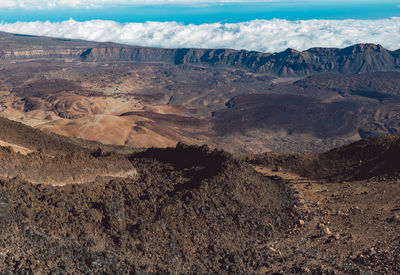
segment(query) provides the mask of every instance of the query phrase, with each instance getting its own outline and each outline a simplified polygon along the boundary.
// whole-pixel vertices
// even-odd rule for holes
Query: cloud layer
[[[337,47],[341,48],[358,43],[373,43],[380,44],[389,49],[394,50],[400,48],[400,18],[376,20],[307,20],[291,21],[275,19],[271,20],[256,20],[238,23],[219,23],[195,25],[186,25],[175,22],[118,23],[114,21],[95,20],[82,22],[70,20],[57,23],[47,22],[28,22],[6,23],[0,24],[0,30],[6,32],[80,39],[105,42],[109,41],[131,45],[173,48],[195,47],[200,48],[228,48],[252,50],[266,52],[275,52],[291,48],[303,50],[313,47]]]
[[[9,8],[38,9],[61,8],[87,8],[102,7],[112,5],[140,5],[175,4],[188,4],[217,3],[237,3],[244,2],[242,3],[257,2],[281,2],[284,0],[0,0],[0,8]],[[314,0],[300,0],[303,1],[316,1]]]
[[[68,8],[96,8],[120,5],[148,5],[171,4],[206,4],[229,3],[259,3],[282,2],[288,2],[287,0],[0,0],[0,8],[21,9],[45,9]],[[321,0],[292,0],[291,2],[321,2]],[[341,2],[346,2],[349,0],[325,0],[324,2],[328,1]],[[372,1],[374,0],[351,0],[354,2],[364,2]],[[397,0],[380,0],[386,2],[395,1]]]

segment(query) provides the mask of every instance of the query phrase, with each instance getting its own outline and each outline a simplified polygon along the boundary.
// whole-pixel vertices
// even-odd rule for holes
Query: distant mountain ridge
[[[113,43],[100,43],[75,40],[11,34],[0,32],[0,60],[10,60],[44,58],[70,58],[86,62],[159,62],[180,65],[184,64],[191,65],[202,65],[235,67],[261,73],[269,73],[276,76],[287,77],[305,76],[318,73],[341,73],[352,74],[383,71],[400,71],[400,50],[390,51],[380,45],[370,44],[357,44],[343,49],[333,48],[313,48],[300,52],[293,49],[288,49],[282,52],[272,54],[253,51],[225,49],[197,49],[193,48],[173,49],[152,48],[121,45]]]

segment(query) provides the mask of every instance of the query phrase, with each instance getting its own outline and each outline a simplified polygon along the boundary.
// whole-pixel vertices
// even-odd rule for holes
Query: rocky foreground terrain
[[[0,246],[1,252],[0,271],[4,273],[95,273],[145,274],[149,273],[228,272],[243,273],[251,270],[256,271],[269,264],[262,252],[268,248],[259,249],[255,247],[273,239],[274,233],[287,231],[296,221],[289,213],[295,213],[293,195],[289,188],[257,173],[247,164],[222,151],[210,150],[205,146],[198,147],[179,145],[175,148],[161,149],[151,149],[141,152],[126,154],[109,153],[105,148],[92,151],[86,146],[71,145],[72,153],[49,147],[24,155],[13,151],[19,141],[7,139],[7,143],[15,145],[4,148],[0,151],[1,158],[7,157],[7,163],[2,163],[0,186],[4,216],[1,222]],[[123,169],[136,173],[112,175],[90,179],[83,183],[65,174],[78,175],[82,178],[104,171],[103,163],[107,163],[108,171]],[[55,171],[63,172],[64,180],[62,187],[58,181],[51,182]],[[58,136],[44,134],[49,143],[56,141]],[[34,184],[30,180],[38,171],[42,174]],[[37,168],[37,161],[31,158],[46,160],[41,168]],[[48,151],[53,151],[52,158],[46,159]],[[32,134],[37,130],[26,128],[27,133]],[[17,177],[7,176],[11,172],[19,173]],[[29,159],[25,166],[21,167],[20,162]],[[130,166],[129,170],[125,165],[127,161]],[[32,144],[29,149],[34,150]]]
[[[29,273],[37,274],[94,273],[142,274],[168,273],[267,274],[271,273],[336,274],[398,274],[400,250],[400,187],[398,175],[400,168],[395,156],[400,144],[400,136],[369,139],[324,153],[316,154],[287,154],[269,153],[240,157],[204,146],[190,146],[182,144],[170,148],[135,151],[125,147],[110,146],[44,133],[19,123],[1,119],[0,124],[3,130],[1,138],[6,147],[0,147],[0,192],[1,196],[0,211],[0,269],[2,274]],[[55,176],[55,171],[64,178],[61,183]],[[367,166],[370,173],[358,173]],[[115,173],[101,176],[103,171],[113,171]],[[30,142],[27,138],[42,135]],[[45,164],[38,168],[38,160]]]

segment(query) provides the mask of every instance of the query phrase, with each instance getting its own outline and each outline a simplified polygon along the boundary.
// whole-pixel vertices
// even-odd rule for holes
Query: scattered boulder
[[[322,223],[318,225],[318,229],[320,229],[320,236],[328,236],[332,234],[331,230],[324,224]]]

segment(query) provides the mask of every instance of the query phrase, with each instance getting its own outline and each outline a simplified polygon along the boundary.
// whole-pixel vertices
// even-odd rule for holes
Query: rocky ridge
[[[158,62],[179,65],[183,64],[237,67],[260,73],[269,73],[276,76],[285,77],[305,76],[317,73],[360,73],[396,70],[400,70],[400,51],[388,51],[380,45],[370,44],[357,44],[343,49],[333,48],[314,48],[301,52],[291,49],[276,53],[264,53],[252,51],[225,49],[197,49],[193,48],[173,49],[167,49],[119,45],[114,43],[85,43],[79,40],[61,39],[0,33],[0,44],[2,48],[0,55],[0,60],[13,60],[37,58],[70,58],[86,62],[154,62]],[[29,47],[12,47],[21,44],[30,45]],[[7,45],[2,41],[7,41]]]

